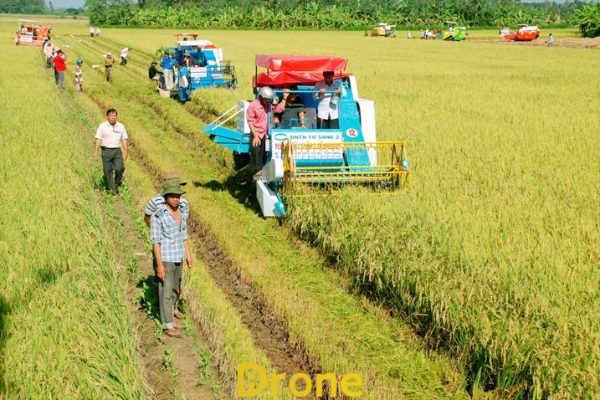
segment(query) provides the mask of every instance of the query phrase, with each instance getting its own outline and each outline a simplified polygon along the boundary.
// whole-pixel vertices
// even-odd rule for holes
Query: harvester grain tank
[[[532,41],[536,39],[540,36],[540,30],[538,26],[530,26],[526,24],[519,24],[518,31],[514,32],[507,28],[503,28],[500,34],[502,39],[509,41]]]
[[[334,187],[352,184],[375,186],[393,190],[404,185],[409,172],[405,141],[378,142],[376,138],[375,110],[373,101],[359,97],[356,76],[346,72],[347,59],[331,56],[257,55],[255,61],[256,73],[253,80],[254,93],[266,87],[273,88],[277,97],[282,97],[285,89],[301,97],[304,107],[304,122],[286,126],[275,126],[270,110],[268,114],[269,132],[267,147],[268,159],[256,184],[256,195],[264,217],[285,217],[284,198],[304,189],[310,190],[315,187]],[[246,114],[250,101],[240,100],[236,105],[201,130],[208,135],[217,143],[237,153],[246,154],[250,152],[251,134],[246,119]],[[339,118],[339,129],[316,129],[318,101],[328,101],[337,103]],[[324,71],[334,71],[334,80],[339,80],[345,89],[345,95],[339,95],[334,92],[322,93],[315,89],[315,85],[322,80]],[[234,129],[225,125],[234,118],[238,126]]]
[[[223,60],[223,51],[208,40],[198,39],[198,33],[177,33],[177,46],[167,50],[175,60],[176,64],[173,68],[173,74],[175,81],[173,91],[182,102],[187,101],[194,90],[218,87],[237,88],[237,80],[234,66],[227,60]],[[167,85],[163,84],[162,90],[166,89]]]
[[[42,47],[46,39],[48,39],[50,34],[50,29],[49,27],[36,24],[36,22],[31,20],[19,20],[19,28],[16,33],[15,40],[15,44],[18,45],[33,46]]]

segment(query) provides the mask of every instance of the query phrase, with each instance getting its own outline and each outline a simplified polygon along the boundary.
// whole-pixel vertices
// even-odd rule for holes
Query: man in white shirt
[[[89,31],[90,37],[92,37],[93,39],[95,31],[93,26],[90,26]]]
[[[117,112],[114,108],[107,111],[107,120],[99,125],[95,136],[96,140],[95,147],[92,156],[93,160],[97,158],[98,149],[102,147],[102,159],[104,175],[109,189],[112,195],[117,195],[122,181],[123,174],[125,170],[124,163],[128,156],[128,136],[125,126],[117,121]],[[124,148],[121,152],[121,144]]]
[[[346,96],[346,91],[342,84],[341,80],[333,80],[334,72],[332,71],[324,71],[323,73],[324,81],[319,82],[315,85],[315,89],[319,91],[313,95],[316,101],[318,99],[317,125],[318,129],[339,129],[338,101],[340,96]]]
[[[120,65],[125,66],[126,66],[128,61],[127,59],[129,50],[131,49],[131,45],[127,47],[123,48],[120,53],[121,61]]]

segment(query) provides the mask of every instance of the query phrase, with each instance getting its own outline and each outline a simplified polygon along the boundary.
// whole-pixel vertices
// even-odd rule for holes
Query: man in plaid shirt
[[[163,325],[165,334],[171,337],[180,337],[181,333],[175,329],[173,322],[175,304],[178,297],[182,273],[182,265],[184,258],[187,262],[188,268],[192,268],[193,263],[188,244],[187,221],[190,212],[182,212],[180,207],[181,195],[185,193],[178,181],[170,180],[165,182],[162,194],[165,200],[164,204],[158,206],[157,210],[151,218],[150,229],[154,255],[156,259],[157,269],[156,274],[159,280],[159,302],[160,318]]]

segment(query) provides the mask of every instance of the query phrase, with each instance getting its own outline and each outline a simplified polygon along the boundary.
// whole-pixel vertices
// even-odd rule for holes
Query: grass
[[[77,112],[63,102],[65,94],[57,93],[49,74],[44,72],[39,51],[14,46],[3,30],[0,50],[14,62],[0,65],[0,84],[3,89],[0,105],[4,115],[0,131],[5,144],[0,150],[3,175],[0,245],[0,396],[7,399],[40,398],[72,398],[93,397],[98,399],[141,398],[147,396],[147,387],[142,373],[132,318],[124,299],[125,266],[120,266],[113,255],[114,245],[104,234],[106,225],[93,183],[98,177],[97,171],[86,162],[89,152],[87,145],[78,135],[79,124]],[[19,79],[14,79],[14,72],[19,71]]]
[[[255,32],[210,32],[209,37],[223,47],[238,69],[241,90],[196,95],[211,108],[225,110],[239,98],[250,97],[249,78],[255,53],[328,53],[350,57],[349,69],[357,75],[362,96],[376,100],[378,130],[380,139],[407,139],[414,172],[409,189],[394,196],[374,198],[358,191],[348,191],[337,198],[296,202],[289,223],[290,227],[329,254],[359,287],[392,304],[419,325],[422,332],[463,361],[476,387],[494,387],[506,395],[538,398],[547,396],[594,397],[600,389],[598,383],[597,347],[598,326],[583,315],[594,315],[598,308],[598,236],[600,221],[595,211],[598,200],[598,125],[599,54],[595,50],[498,45],[494,43],[370,39],[351,32],[305,32],[283,33]],[[171,41],[170,31],[150,32],[140,30],[128,36],[143,51]],[[106,37],[121,41],[123,31],[114,30]],[[555,36],[573,37],[573,31],[554,31]],[[481,33],[482,38],[493,38],[492,33]]]
[[[492,388],[497,397],[564,398],[594,398],[599,394],[599,327],[590,316],[599,312],[598,242],[599,160],[594,151],[600,145],[598,104],[600,55],[595,50],[498,45],[494,43],[390,40],[363,37],[360,32],[201,32],[224,48],[225,58],[231,58],[239,73],[239,91],[212,91],[210,96],[199,96],[192,108],[224,110],[239,99],[252,97],[249,82],[255,53],[335,54],[348,57],[362,96],[376,100],[378,132],[380,139],[408,139],[413,171],[410,188],[393,196],[373,197],[360,190],[348,190],[332,198],[294,201],[288,227],[320,248],[358,288],[400,310],[436,346],[447,350],[466,367],[475,395]],[[406,396],[427,397],[452,369],[442,358],[422,356],[417,343],[397,320],[385,320],[378,308],[361,308],[360,300],[346,295],[339,276],[311,259],[309,250],[298,251],[286,230],[258,219],[223,190],[210,190],[207,182],[223,182],[229,171],[221,162],[225,154],[194,133],[202,124],[187,116],[183,107],[164,99],[150,100],[151,90],[130,72],[118,71],[117,82],[110,91],[98,75],[88,71],[91,95],[127,110],[141,150],[161,171],[177,169],[197,185],[189,195],[197,217],[209,225],[246,278],[251,279],[289,326],[292,334],[327,371],[348,371],[354,368],[368,376],[376,399],[385,396],[384,388],[398,388]],[[131,70],[140,74],[157,46],[172,44],[174,31],[106,29],[96,46],[69,41],[89,64],[101,62],[100,49],[133,43]],[[453,377],[444,394],[457,393],[462,377]],[[238,252],[241,247],[260,256],[261,266],[250,255]],[[556,37],[571,37],[573,32],[552,30]],[[267,246],[255,243],[258,236]],[[481,33],[483,39],[496,34]]]
[[[316,255],[307,249],[301,250],[296,249],[292,238],[273,223],[267,223],[255,217],[254,211],[246,208],[224,191],[211,189],[210,182],[223,180],[228,174],[228,170],[218,162],[221,157],[208,153],[202,142],[207,140],[197,133],[188,131],[181,126],[191,120],[189,116],[166,123],[164,116],[185,112],[178,104],[161,99],[150,107],[140,98],[146,89],[141,79],[123,71],[119,83],[109,88],[101,82],[101,74],[88,74],[88,94],[99,101],[128,111],[120,116],[131,132],[136,149],[162,171],[177,170],[190,182],[186,196],[191,204],[202,205],[191,209],[195,216],[209,225],[246,280],[251,280],[266,300],[289,326],[293,341],[303,345],[324,370],[342,373],[356,371],[364,375],[370,393],[367,398],[432,397],[461,397],[464,386],[461,376],[447,359],[424,351],[412,333],[396,321],[390,320],[383,312],[354,297],[347,294],[340,279],[332,271],[324,271]],[[77,50],[86,58],[96,57],[97,51],[87,46],[77,46]],[[247,234],[252,231],[272,245],[264,247]],[[255,258],[261,258],[261,265],[256,265]],[[192,277],[193,286],[201,284]],[[239,248],[246,248],[248,252],[238,252]]]

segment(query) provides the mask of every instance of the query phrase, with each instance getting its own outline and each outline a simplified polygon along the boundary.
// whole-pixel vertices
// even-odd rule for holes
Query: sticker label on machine
[[[311,149],[305,149],[296,151],[296,159],[322,159],[326,160],[343,159],[342,132],[331,132],[323,133],[302,131],[304,132],[297,132],[284,133],[282,132],[274,133],[272,137],[273,143],[272,149],[274,158],[282,158],[282,144],[289,139],[294,143],[312,143],[316,144],[325,143],[340,143],[339,147],[333,147],[321,149],[316,146]]]

